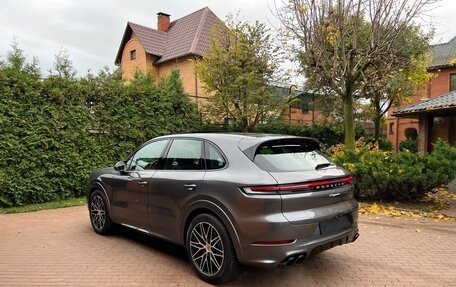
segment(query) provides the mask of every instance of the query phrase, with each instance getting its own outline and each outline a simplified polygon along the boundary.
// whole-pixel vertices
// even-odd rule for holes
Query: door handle
[[[146,181],[138,181],[139,186],[140,185],[144,185],[143,186],[148,184],[148,182]]]
[[[184,188],[190,191],[191,191],[195,189],[197,185],[195,184],[184,184]]]

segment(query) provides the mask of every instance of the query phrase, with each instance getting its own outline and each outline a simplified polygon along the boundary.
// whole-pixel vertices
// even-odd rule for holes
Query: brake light
[[[268,193],[272,194],[282,192],[306,191],[311,190],[319,191],[321,190],[337,188],[343,186],[348,185],[352,183],[352,177],[346,177],[342,178],[330,180],[316,181],[312,182],[295,184],[275,185],[258,186],[248,187],[241,188],[247,193],[260,194],[264,194]]]
[[[254,192],[275,192],[280,191],[280,186],[276,185],[277,186],[258,186],[250,187],[249,189]]]

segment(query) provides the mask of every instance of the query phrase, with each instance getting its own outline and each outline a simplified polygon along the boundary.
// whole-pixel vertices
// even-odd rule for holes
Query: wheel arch
[[[205,200],[201,200],[194,203],[186,212],[181,225],[181,239],[185,247],[186,241],[187,230],[192,220],[197,216],[204,213],[212,215],[221,221],[221,222],[227,230],[229,234],[238,258],[238,260],[242,258],[243,254],[240,241],[239,236],[233,223],[228,213],[224,211],[221,207],[210,201]]]
[[[111,211],[111,200],[102,184],[99,182],[95,181],[91,183],[89,190],[87,194],[87,205],[89,208],[90,201],[90,197],[93,192],[97,190],[100,190],[105,196],[108,202],[108,208],[110,213]]]

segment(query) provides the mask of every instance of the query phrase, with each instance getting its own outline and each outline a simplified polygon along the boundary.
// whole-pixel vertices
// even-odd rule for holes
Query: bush
[[[414,138],[416,139],[409,139],[402,141],[399,143],[399,147],[400,151],[409,151],[415,153],[419,152],[418,151],[418,139]]]
[[[378,148],[384,151],[392,151],[393,149],[393,145],[391,141],[387,140],[387,138],[382,136],[378,139]],[[365,138],[364,136],[364,141],[367,143],[375,143],[375,138],[372,136],[366,136]]]
[[[323,149],[344,142],[344,128],[342,124],[337,124],[325,122],[320,122],[313,125],[291,125],[280,122],[275,122],[267,124],[258,126],[255,130],[255,132],[263,133],[282,134],[316,138],[319,140],[321,144]],[[355,127],[355,136],[357,139],[365,135],[365,131],[362,125],[356,124]]]
[[[408,151],[416,153],[418,152],[418,134],[416,129],[414,128],[406,128],[404,132],[406,138],[407,139],[399,143],[399,149],[402,151],[408,150]]]
[[[310,137],[318,139],[323,149],[327,148],[334,145],[339,144],[344,142],[344,128],[342,124],[337,124],[325,122],[318,122],[313,125],[297,124],[287,124],[280,121],[275,121],[270,123],[256,126],[253,132],[258,133],[275,134],[292,135],[306,137]],[[243,131],[239,127],[233,126],[213,124],[205,124],[198,129],[202,131],[219,132],[239,132]],[[365,135],[365,131],[363,126],[359,124],[355,124],[355,136],[357,140]]]
[[[416,140],[418,136],[418,133],[416,129],[414,128],[406,128],[404,131],[404,133],[407,139],[412,139]]]
[[[6,206],[45,202],[83,195],[88,174],[95,169],[113,165],[116,161],[123,159],[140,144],[154,136],[191,130],[198,124],[198,117],[192,104],[182,88],[178,72],[174,71],[165,79],[155,84],[150,76],[138,74],[130,84],[126,85],[114,74],[103,72],[96,76],[90,75],[81,79],[75,78],[71,66],[57,65],[57,70],[50,76],[43,80],[35,62],[28,63],[21,50],[15,47],[4,63],[0,63],[0,162],[0,205]]]
[[[380,200],[401,201],[409,202],[418,200],[423,197],[434,188],[446,183],[456,176],[456,148],[452,147],[447,143],[441,140],[435,144],[433,153],[426,155],[421,155],[407,151],[397,153],[393,152],[384,152],[375,147],[368,145],[355,149],[355,151],[345,150],[334,154],[332,158],[336,163],[345,167],[353,176],[355,187],[355,192],[358,197]]]

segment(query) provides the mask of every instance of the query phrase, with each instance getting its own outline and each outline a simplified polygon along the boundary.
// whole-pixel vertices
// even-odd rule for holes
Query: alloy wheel
[[[203,273],[210,276],[217,274],[222,268],[224,260],[224,250],[220,234],[214,226],[207,222],[201,222],[196,224],[191,231],[189,245],[191,258],[198,269]]]
[[[105,226],[106,220],[106,207],[104,201],[102,197],[98,195],[94,195],[91,201],[90,212],[93,224],[96,229],[101,230]]]

